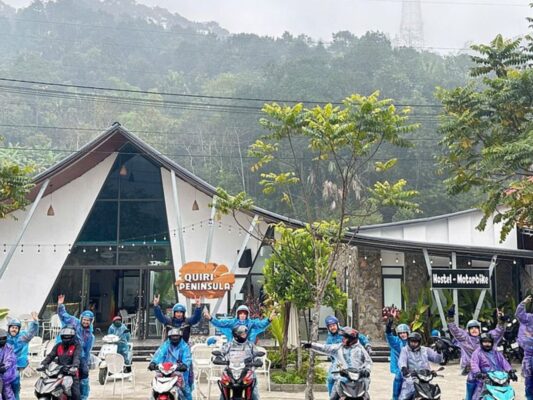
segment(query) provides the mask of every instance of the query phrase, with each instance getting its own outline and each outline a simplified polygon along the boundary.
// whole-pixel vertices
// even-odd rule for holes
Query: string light
[[[99,248],[97,246],[95,249],[95,252],[99,252]]]
[[[416,264],[416,260],[414,258],[412,261],[413,264]]]
[[[24,244],[21,244],[21,248],[20,252],[23,253],[24,251]]]
[[[6,253],[6,245],[4,242],[3,248],[3,252]]]
[[[37,252],[40,253],[40,244],[38,244]]]
[[[516,265],[517,263],[516,259],[513,259],[513,264]]]
[[[471,265],[471,261],[470,260],[466,263],[470,266]]]
[[[108,249],[110,251],[112,251],[112,247],[110,245]]]
[[[83,250],[83,253],[86,253],[86,248],[83,248],[82,252]]]
[[[53,248],[53,252],[56,253],[56,246],[54,243]]]

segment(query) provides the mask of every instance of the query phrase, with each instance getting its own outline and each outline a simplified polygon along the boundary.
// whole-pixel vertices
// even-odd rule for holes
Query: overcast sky
[[[357,34],[362,34],[369,30],[377,30],[385,32],[392,38],[398,33],[401,16],[401,0],[206,0],[138,0],[138,2],[152,6],[157,5],[168,9],[194,21],[216,21],[231,32],[251,32],[262,35],[279,36],[286,30],[296,35],[303,33],[315,38],[330,41],[332,31],[347,30]],[[533,16],[533,11],[527,7],[529,0],[421,0],[425,40],[425,45],[430,47],[461,48],[467,43],[487,43],[499,32],[508,38],[523,34],[528,30],[525,16]],[[2,0],[7,3],[19,7],[29,4],[32,0]]]

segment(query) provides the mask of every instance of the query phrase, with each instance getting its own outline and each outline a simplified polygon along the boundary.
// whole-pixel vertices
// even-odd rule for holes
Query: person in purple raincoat
[[[4,400],[15,400],[15,396],[11,386],[16,378],[17,366],[17,358],[13,348],[7,343],[8,338],[8,334],[6,330],[0,328],[0,379],[3,381],[1,397]]]
[[[522,374],[525,379],[525,395],[527,400],[533,400],[533,313],[526,313],[526,305],[532,302],[532,296],[530,295],[523,300],[518,306],[515,314],[520,323],[520,326],[518,336],[518,342],[524,351],[524,356],[522,364]]]
[[[469,380],[475,380],[477,384],[473,396],[473,400],[480,400],[486,373],[492,371],[503,371],[508,373],[511,380],[517,381],[516,374],[509,363],[505,358],[501,352],[494,350],[494,340],[489,333],[484,333],[480,335],[480,346],[472,353],[470,364],[471,367],[469,375]]]
[[[481,332],[481,325],[479,321],[475,320],[468,321],[465,329],[460,328],[454,323],[455,309],[455,305],[453,305],[448,311],[448,324],[449,332],[452,334],[461,350],[461,357],[460,364],[463,369],[463,375],[468,375],[466,383],[466,393],[465,400],[472,400],[474,392],[477,386],[477,381],[469,376],[471,357],[473,353],[479,346],[479,340]],[[497,309],[498,321],[497,327],[489,332],[494,340],[495,345],[499,342],[503,336],[504,330],[502,322],[503,314],[500,310]]]

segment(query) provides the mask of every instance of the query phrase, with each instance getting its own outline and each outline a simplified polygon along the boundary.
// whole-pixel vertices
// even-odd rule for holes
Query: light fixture
[[[513,259],[513,264],[516,265],[517,263],[515,259]]]
[[[195,197],[192,207],[192,211],[198,211],[199,209],[199,207],[198,203],[196,199],[196,190],[195,192]]]
[[[134,177],[133,173],[131,173],[128,179],[129,182],[134,182],[134,180],[135,182]]]
[[[123,164],[119,172],[119,175],[122,176],[127,176],[128,172],[127,168],[126,168],[125,164]]]
[[[47,216],[55,216],[55,211],[52,205],[53,200],[53,196],[52,185],[50,185],[51,192],[50,193],[50,203],[49,207],[47,211]]]

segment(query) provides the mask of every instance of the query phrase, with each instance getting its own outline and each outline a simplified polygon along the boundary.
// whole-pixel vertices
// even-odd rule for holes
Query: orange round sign
[[[183,265],[179,271],[180,276],[175,283],[179,292],[188,298],[196,298],[203,297],[211,299],[223,297],[225,293],[231,290],[235,282],[235,275],[229,272],[229,269],[224,264],[208,263],[193,261]]]

